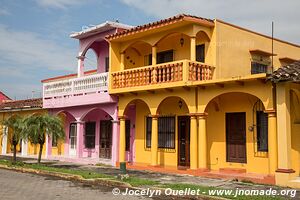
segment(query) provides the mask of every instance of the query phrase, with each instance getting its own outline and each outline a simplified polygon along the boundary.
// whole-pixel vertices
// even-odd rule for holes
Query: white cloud
[[[11,30],[4,26],[0,25],[0,38],[2,38],[0,48],[0,59],[8,63],[12,63],[20,67],[20,69],[29,69],[40,68],[40,67],[51,70],[64,70],[73,71],[76,67],[76,50],[70,51],[70,49],[59,44],[53,41],[42,38],[41,35],[36,34],[31,32],[19,31]]]
[[[229,0],[225,1],[213,0],[208,1],[206,0],[119,0],[129,6],[139,9],[150,16],[154,16],[158,18],[164,18],[181,13],[185,13],[214,19],[215,18],[223,19],[223,20],[267,34],[269,34],[271,29],[271,21],[275,21],[275,36],[289,41],[300,43],[300,39],[299,35],[300,31],[299,21],[300,17],[300,13],[298,9],[300,6],[300,1],[290,0],[280,1],[282,0],[254,0],[250,1],[246,0]],[[292,26],[293,30],[290,30]],[[296,35],[294,31],[296,31]]]
[[[57,8],[61,9],[65,9],[70,6],[77,5],[81,4],[82,3],[84,2],[81,0],[36,0],[36,2],[40,5],[44,7]]]
[[[0,16],[10,15],[11,14],[7,9],[1,8],[0,9]]]

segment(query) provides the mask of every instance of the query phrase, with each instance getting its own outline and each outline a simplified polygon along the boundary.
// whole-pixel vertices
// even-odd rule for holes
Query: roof
[[[124,29],[128,29],[133,28],[133,26],[124,24],[117,22],[115,22],[107,21],[103,23],[95,26],[90,27],[78,32],[75,32],[71,34],[70,35],[71,38],[75,38],[77,39],[84,38],[88,36],[103,32],[113,29],[117,28]]]
[[[286,81],[299,82],[300,82],[300,60],[297,61],[292,63],[281,67],[272,73],[272,74],[268,79],[275,83]]]
[[[77,73],[72,73],[74,74],[70,74],[59,76],[54,77],[45,79],[40,81],[43,82],[41,83],[48,82],[62,79],[67,79],[77,77]],[[87,75],[92,74],[97,72],[97,70],[90,70],[83,73],[85,74],[83,75]]]
[[[6,98],[6,100],[10,100],[10,99],[7,95],[0,91],[0,96],[2,96]]]
[[[270,52],[269,52],[259,49],[250,49],[249,52],[251,53],[260,55],[265,56],[273,56],[271,55],[275,56],[278,55]]]
[[[137,26],[127,30],[106,36],[106,38],[110,40],[118,38],[124,36],[130,35],[135,33],[149,30],[164,26],[168,25],[173,24],[180,21],[194,21],[211,27],[214,26],[214,20],[200,17],[191,15],[183,14],[178,14],[180,15],[173,16],[169,18],[164,19],[146,24]]]
[[[27,109],[38,108],[42,108],[42,98],[36,98],[36,99],[18,100],[6,102],[2,104],[0,104],[0,111],[12,110],[19,109]]]

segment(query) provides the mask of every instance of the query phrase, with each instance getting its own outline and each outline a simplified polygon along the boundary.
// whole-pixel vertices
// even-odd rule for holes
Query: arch
[[[178,96],[171,96],[164,98],[159,104],[157,107],[156,114],[161,115],[178,114],[183,115],[188,114],[190,113],[189,108],[185,100],[182,98]],[[175,113],[168,113],[169,111],[170,110]]]
[[[206,105],[205,109],[203,109],[205,110],[200,112],[207,112],[208,107],[211,105],[213,105],[215,107],[216,111],[219,111],[221,106],[220,103],[220,99],[217,99],[225,95],[236,94],[241,94],[248,95],[254,97],[262,102],[263,104],[264,109],[267,108],[267,107],[264,102],[265,101],[263,101],[257,96],[249,93],[243,92],[226,92],[216,95],[210,99]],[[254,101],[253,104],[255,103]]]
[[[128,103],[127,104],[123,111],[124,112],[119,114],[124,115],[125,115],[125,117],[128,112],[131,106],[133,105],[137,106],[135,105],[139,104],[146,107],[146,113],[147,111],[150,115],[151,113],[150,108],[146,102],[141,99],[134,99],[132,100]]]
[[[80,117],[80,121],[84,121],[85,118],[90,114],[98,110],[99,110],[104,113],[106,114],[105,118],[110,119],[114,119],[113,116],[112,116],[107,112],[103,109],[99,107],[96,107],[92,108],[87,111]]]
[[[97,69],[99,64],[99,55],[94,48],[89,48],[85,54],[84,70],[86,71],[90,70]]]
[[[205,42],[209,42],[211,40],[209,36],[205,31],[201,30],[197,32],[196,36],[196,40],[199,41],[200,40]]]
[[[138,40],[134,41],[130,43],[129,43],[123,47],[121,49],[120,53],[124,53],[128,48],[133,47],[137,44],[145,44],[151,48],[153,46],[151,44],[143,40]]]
[[[200,28],[196,33],[196,38],[197,36],[197,35],[201,34],[205,34],[206,36],[209,40],[210,42],[211,38],[211,34],[210,31]]]
[[[185,33],[180,32],[176,31],[178,32],[174,32],[168,33],[158,39],[155,43],[155,45],[157,45],[167,38],[172,36],[175,35],[179,34],[180,36],[180,34],[186,37],[190,38],[190,36]]]

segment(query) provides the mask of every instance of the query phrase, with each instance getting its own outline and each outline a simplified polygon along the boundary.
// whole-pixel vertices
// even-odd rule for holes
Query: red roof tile
[[[211,19],[204,18],[196,16],[184,14],[180,14],[166,19],[164,19],[154,22],[138,26],[135,27],[127,30],[106,36],[106,39],[111,40],[111,39],[115,39],[120,37],[132,34],[139,32],[148,30],[175,23],[179,21],[187,20],[195,20],[200,23],[202,23],[206,25],[211,27],[214,26],[214,21]]]
[[[2,104],[0,104],[0,111],[15,109],[36,108],[42,108],[43,103],[42,102],[42,98],[38,98],[34,99],[20,100],[6,102]]]
[[[284,81],[299,82],[300,82],[300,60],[293,63],[283,66],[279,68],[275,71],[272,74],[268,79],[275,83]]]

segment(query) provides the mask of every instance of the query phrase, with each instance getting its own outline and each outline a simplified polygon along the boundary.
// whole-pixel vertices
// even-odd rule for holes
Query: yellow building
[[[129,162],[131,167],[150,168],[154,170],[175,170],[179,173],[186,173],[214,177],[233,177],[265,183],[275,183],[275,174],[284,174],[283,170],[276,172],[277,168],[288,169],[292,167],[280,166],[280,144],[277,139],[285,139],[277,135],[277,116],[287,117],[287,112],[283,115],[277,113],[276,86],[267,80],[267,75],[282,65],[291,63],[300,57],[300,46],[277,39],[273,40],[274,47],[272,51],[272,38],[219,20],[213,20],[187,15],[178,15],[173,17],[133,28],[106,37],[110,44],[110,79],[109,92],[119,96],[120,137],[119,156],[119,162]],[[299,157],[299,148],[294,147],[293,153]],[[299,158],[295,172],[299,175]]]
[[[7,102],[0,104],[0,140],[1,142],[0,147],[2,155],[10,155],[13,151],[13,147],[11,143],[12,134],[12,130],[4,126],[3,126],[2,122],[7,119],[13,116],[17,115],[22,117],[26,117],[31,115],[42,114],[48,111],[42,108],[42,99],[29,99],[27,100],[7,101]],[[37,155],[39,151],[39,145],[32,144],[24,140],[19,143],[17,147],[18,154],[22,156],[28,156]],[[43,149],[43,156],[48,155],[47,151],[52,151],[52,154],[57,155],[61,151],[63,151],[63,145],[61,142],[53,141],[48,137],[46,137],[47,139],[46,143]],[[52,146],[48,144],[51,142]]]

